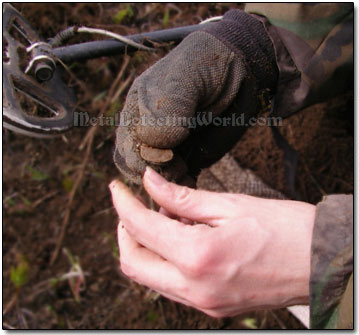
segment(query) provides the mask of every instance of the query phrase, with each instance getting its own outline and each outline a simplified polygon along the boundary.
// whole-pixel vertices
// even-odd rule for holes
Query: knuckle
[[[173,200],[176,205],[181,207],[186,206],[191,203],[191,197],[192,193],[196,190],[186,187],[181,187],[174,192],[173,193]]]
[[[209,294],[201,294],[203,295],[198,295],[194,300],[195,305],[200,309],[205,310],[207,310],[213,312],[219,307],[219,303],[216,298]]]
[[[127,262],[121,261],[120,264],[121,271],[128,277],[132,279],[136,278],[135,277],[135,272],[132,266],[130,266]]]
[[[229,316],[225,313],[220,311],[212,310],[206,310],[203,312],[210,316],[214,318],[223,318],[227,316]]]
[[[202,241],[198,241],[198,244],[193,247],[190,254],[190,258],[186,262],[184,267],[187,274],[193,277],[200,277],[211,271],[212,267],[213,253],[211,247],[207,243]]]
[[[196,259],[192,259],[189,261],[185,263],[187,264],[184,264],[184,269],[187,274],[192,277],[198,277],[200,276],[202,271],[201,270],[198,264]]]

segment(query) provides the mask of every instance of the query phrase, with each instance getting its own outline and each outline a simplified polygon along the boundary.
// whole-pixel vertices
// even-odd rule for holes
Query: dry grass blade
[[[127,88],[134,78],[135,74],[133,71],[128,77],[118,89],[114,95],[110,102],[111,103],[115,102],[118,98],[124,91]]]
[[[95,126],[91,127],[85,136],[84,140],[82,142],[79,147],[79,150],[82,151],[91,137],[93,137],[98,129],[99,125],[99,123],[98,122]],[[134,73],[131,73],[129,76],[123,83],[116,92],[114,96],[115,97],[116,97],[120,96],[129,85],[132,81],[134,77]],[[100,114],[99,112],[98,118],[100,118],[105,112],[110,105],[112,103],[117,99],[111,99],[104,104],[104,108],[102,108]]]
[[[3,321],[3,329],[8,330],[15,330],[18,329],[14,327],[7,323]]]
[[[89,161],[93,143],[96,132],[98,129],[98,124],[91,128],[86,135],[84,140],[78,149],[80,149],[86,146],[86,150],[83,161],[79,170],[74,184],[69,195],[64,217],[61,228],[60,234],[56,242],[56,245],[50,261],[50,266],[53,265],[57,258],[63,242],[68,224],[69,222],[74,200],[77,190],[81,184],[84,176],[86,167]],[[124,75],[129,63],[130,59],[129,57],[126,57],[123,65],[117,77],[113,83],[110,89],[105,102],[98,115],[98,117],[102,116],[110,106],[112,100],[115,95],[119,96],[129,85],[131,83],[135,73],[131,73],[127,79],[122,83],[117,90],[117,87]]]
[[[56,61],[60,63],[69,75],[71,78],[71,79],[75,81],[77,85],[79,85],[82,91],[85,92],[86,92],[86,86],[84,82],[83,82],[74,74],[73,73],[65,63],[61,61],[62,60],[57,57],[55,57]]]
[[[58,191],[55,191],[51,192],[47,194],[43,197],[39,199],[32,204],[32,208],[35,208],[41,204],[45,201],[53,197],[58,193],[60,192]]]
[[[60,251],[65,234],[67,226],[69,222],[71,212],[73,203],[75,196],[77,190],[82,181],[87,164],[89,160],[93,141],[93,136],[87,144],[87,149],[85,153],[84,159],[81,166],[74,184],[71,190],[68,200],[67,206],[65,212],[64,218],[62,224],[60,234],[57,240],[55,249],[51,257],[50,266],[53,265]]]
[[[18,295],[19,294],[15,293],[10,300],[5,306],[3,310],[3,316],[5,315],[13,309],[16,304],[18,300]]]
[[[319,183],[310,171],[307,164],[305,163],[303,159],[302,158],[303,164],[305,171],[312,181],[314,185],[318,188],[319,192],[323,195],[321,196],[326,196],[327,194],[324,190],[320,185]]]
[[[284,323],[283,322],[277,315],[273,310],[269,310],[269,312],[276,321],[281,328],[282,329],[287,329]]]
[[[124,62],[118,75],[112,84],[108,94],[105,102],[98,115],[98,117],[99,117],[104,114],[106,110],[112,101],[112,97],[114,96],[117,87],[120,82],[121,81],[128,66],[130,61],[130,57],[126,55]],[[79,150],[82,151],[86,145],[87,142],[92,135],[93,137],[93,133],[96,132],[97,126],[94,126],[88,131],[83,140],[79,146]]]

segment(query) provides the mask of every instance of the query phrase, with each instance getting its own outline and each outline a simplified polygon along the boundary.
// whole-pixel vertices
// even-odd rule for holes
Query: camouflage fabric
[[[353,281],[348,281],[353,271],[353,199],[352,195],[331,195],[324,198],[317,206],[317,210],[313,234],[311,268],[310,291],[311,319],[311,328],[331,329],[340,327],[345,329],[353,327],[353,314],[349,312],[353,310],[353,299],[348,299],[351,293],[345,293],[353,290]],[[346,319],[345,323],[342,321]]]
[[[354,81],[353,60],[353,39],[354,11],[353,3],[284,3],[280,4],[258,3],[249,3],[244,10],[263,22],[272,40],[275,47],[279,76],[274,105],[274,114],[286,117],[308,106],[325,100],[353,88]],[[353,270],[353,205],[352,196],[344,195],[327,196],[318,206],[312,245],[312,263],[310,288],[311,328],[338,328],[345,329],[353,327],[353,291],[351,275]]]
[[[246,5],[245,10],[263,21],[275,47],[278,67],[280,72],[274,106],[275,113],[282,116],[287,116],[308,106],[345,92],[353,87],[354,82],[353,69],[353,42],[354,8],[353,3],[285,3],[281,4],[259,3],[251,3]]]
[[[202,170],[197,180],[197,188],[218,192],[241,193],[253,196],[271,199],[280,199],[284,200],[288,198],[280,192],[273,189],[267,185],[257,176],[250,170],[241,168],[237,161],[233,157],[232,155],[228,153],[220,160],[207,169]]]
[[[342,300],[339,306],[338,319],[337,328],[340,329],[344,329],[346,328],[353,329],[354,326],[353,321],[354,310],[353,305],[353,274],[351,274],[350,278],[347,285],[346,289],[343,295]]]

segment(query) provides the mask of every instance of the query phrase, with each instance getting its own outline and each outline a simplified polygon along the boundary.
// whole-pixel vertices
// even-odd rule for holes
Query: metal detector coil
[[[46,47],[46,43],[42,41],[29,24],[15,8],[8,4],[3,4],[3,123],[4,127],[19,133],[36,137],[46,137],[58,135],[71,128],[73,124],[73,113],[75,105],[75,95],[64,83],[61,78],[61,67],[57,67],[51,56],[51,49]],[[34,47],[42,47],[42,55],[33,57]],[[31,60],[34,64],[30,70],[27,60]],[[36,76],[30,75],[29,71],[36,71]]]

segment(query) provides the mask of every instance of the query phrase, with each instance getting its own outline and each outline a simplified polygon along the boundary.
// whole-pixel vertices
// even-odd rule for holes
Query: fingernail
[[[123,189],[121,188],[126,188],[126,186],[119,180],[116,179],[112,181],[108,186],[110,190],[111,191],[112,191],[116,188]]]
[[[167,183],[166,179],[164,178],[159,174],[151,168],[148,166],[147,165],[145,173],[147,180],[155,186],[160,187],[166,183]]]
[[[113,190],[116,186],[117,180],[113,180],[108,186],[110,190]]]

